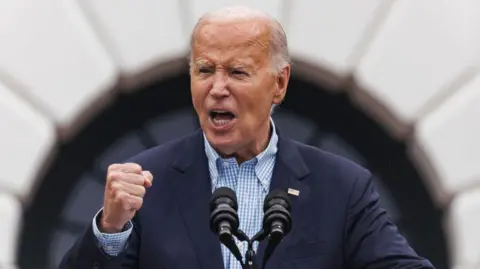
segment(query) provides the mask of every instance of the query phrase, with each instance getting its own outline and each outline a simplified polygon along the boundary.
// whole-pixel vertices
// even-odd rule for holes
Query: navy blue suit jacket
[[[379,194],[375,191],[369,171],[345,159],[309,146],[295,142],[279,134],[278,154],[270,189],[299,189],[299,196],[291,196],[293,228],[276,249],[265,267],[271,269],[286,268],[316,269],[365,268],[434,268],[429,261],[418,256],[399,233],[385,211],[379,207]],[[78,240],[62,261],[60,268],[65,269],[117,269],[122,268],[155,269],[185,268],[222,269],[223,265],[219,240],[210,230],[208,204],[211,197],[211,184],[202,133],[199,129],[191,135],[145,151],[127,161],[140,164],[144,170],[150,170],[154,176],[153,186],[146,193],[143,206],[133,219],[134,228],[125,252],[117,257],[109,257],[98,247],[91,226]],[[257,252],[257,260],[261,263],[267,242],[262,242]]]

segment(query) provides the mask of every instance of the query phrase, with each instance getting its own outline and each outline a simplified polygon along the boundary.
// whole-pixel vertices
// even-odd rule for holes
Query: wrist
[[[100,232],[109,234],[118,233],[122,232],[125,226],[125,224],[120,225],[111,223],[108,221],[102,216],[97,222],[97,225]]]

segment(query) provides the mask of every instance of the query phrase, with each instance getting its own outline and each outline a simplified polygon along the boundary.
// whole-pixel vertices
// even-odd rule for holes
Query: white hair
[[[190,55],[192,54],[196,31],[203,21],[207,20],[211,21],[214,20],[229,21],[251,19],[266,19],[269,23],[271,36],[270,37],[270,49],[269,49],[271,65],[273,70],[276,74],[280,73],[284,68],[290,64],[290,57],[288,47],[287,38],[282,26],[276,19],[261,11],[244,6],[232,6],[230,7],[226,7],[206,13],[198,20],[191,34],[190,41]],[[190,64],[193,59],[190,58]]]

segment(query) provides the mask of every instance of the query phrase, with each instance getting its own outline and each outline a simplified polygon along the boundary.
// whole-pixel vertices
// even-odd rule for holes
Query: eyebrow
[[[211,63],[207,60],[203,59],[199,59],[195,61],[195,65],[198,66],[212,65],[212,63]]]
[[[242,69],[251,67],[250,66],[250,65],[243,63],[235,63],[230,66],[233,68],[237,68]]]
[[[245,69],[254,69],[254,66],[250,65],[252,64],[237,62],[232,62],[234,63],[230,63],[229,66],[230,68]],[[208,60],[204,59],[199,59],[195,61],[195,65],[197,68],[200,67],[209,67],[215,65],[215,64]]]

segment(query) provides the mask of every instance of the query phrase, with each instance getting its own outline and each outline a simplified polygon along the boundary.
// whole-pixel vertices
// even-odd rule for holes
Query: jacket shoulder
[[[323,178],[335,178],[335,180],[342,180],[351,181],[351,184],[359,178],[371,178],[371,173],[368,169],[353,161],[342,156],[308,145],[294,141],[294,143],[299,151],[299,152],[311,173],[315,174],[319,173],[324,175]]]

